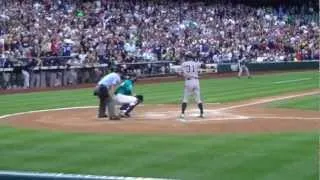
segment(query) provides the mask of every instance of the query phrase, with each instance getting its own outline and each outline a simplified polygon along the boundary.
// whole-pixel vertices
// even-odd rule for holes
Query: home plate
[[[168,115],[164,113],[154,112],[152,113],[145,113],[145,117],[151,117],[158,118],[163,117],[167,117]]]

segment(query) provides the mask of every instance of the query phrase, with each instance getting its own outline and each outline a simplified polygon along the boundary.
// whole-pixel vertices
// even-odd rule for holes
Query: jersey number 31
[[[186,70],[189,74],[191,72],[195,72],[195,67],[191,65],[187,65],[186,68]]]

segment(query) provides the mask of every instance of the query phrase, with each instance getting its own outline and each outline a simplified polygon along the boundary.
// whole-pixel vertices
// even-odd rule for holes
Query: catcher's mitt
[[[144,99],[143,95],[136,95],[135,97],[141,102],[145,101],[144,100]]]

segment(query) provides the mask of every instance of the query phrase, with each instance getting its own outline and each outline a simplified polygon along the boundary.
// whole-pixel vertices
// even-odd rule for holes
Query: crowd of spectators
[[[66,62],[73,65],[84,65],[120,63],[129,63],[141,61],[179,61],[186,51],[193,51],[199,59],[208,62],[229,62],[235,60],[242,55],[253,61],[259,62],[266,61],[283,61],[319,59],[319,16],[316,1],[308,1],[302,5],[296,6],[280,5],[276,7],[266,6],[255,7],[248,5],[225,0],[219,0],[206,2],[170,1],[155,0],[151,1],[137,0],[97,0],[93,1],[73,0],[16,0],[12,1],[0,0],[0,59],[8,59],[12,62],[22,58],[29,59],[29,63],[34,59],[33,65],[38,65],[44,63],[39,57],[59,57],[54,61],[49,61],[49,65],[60,62],[60,58],[66,56],[76,57]],[[4,61],[0,66],[5,66]]]
[[[302,6],[276,7],[262,7],[258,8],[241,4],[225,3],[229,1],[218,1],[208,4],[199,2],[195,3],[167,1],[140,1],[98,0],[94,1],[66,0],[18,0],[14,1],[0,0],[0,53],[2,57],[12,56],[17,57],[62,56],[77,56],[80,64],[108,63],[113,61],[122,62],[132,62],[144,60],[177,60],[187,50],[191,50],[197,53],[199,58],[216,61],[230,60],[242,52],[246,54],[251,58],[258,61],[264,58],[271,60],[281,60],[289,58],[306,59],[312,59],[319,58],[319,25],[317,19],[312,17],[318,17],[318,12],[313,4],[306,4]]]

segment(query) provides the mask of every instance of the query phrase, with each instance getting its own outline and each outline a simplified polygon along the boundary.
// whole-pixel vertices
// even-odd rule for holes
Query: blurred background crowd
[[[293,0],[285,3],[265,4],[265,0],[258,1],[230,0],[218,0],[195,2],[191,1],[135,0],[97,0],[93,1],[73,0],[0,0],[0,60],[0,67],[9,67],[11,63],[24,59],[28,67],[40,65],[59,65],[65,63],[72,65],[86,65],[124,63],[131,63],[145,61],[167,61],[178,62],[186,51],[192,51],[199,60],[211,63],[232,62],[240,56],[244,56],[254,62],[273,61],[296,61],[318,59],[320,54],[319,47],[319,4],[316,0],[305,1]],[[65,60],[64,57],[72,57]],[[51,57],[46,59],[42,57]]]

